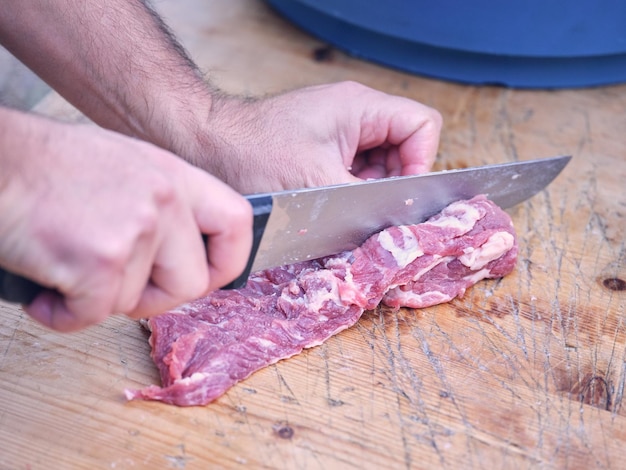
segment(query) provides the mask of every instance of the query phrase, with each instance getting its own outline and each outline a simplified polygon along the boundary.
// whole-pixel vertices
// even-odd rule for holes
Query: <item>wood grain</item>
[[[580,90],[530,91],[460,85],[413,76],[350,58],[290,26],[259,1],[161,0],[157,5],[193,56],[219,86],[232,93],[266,94],[311,84],[350,79],[393,93],[411,97],[441,110],[445,121],[437,169],[454,168],[564,154],[575,156],[564,172],[548,189],[510,211],[519,234],[520,258],[515,272],[504,279],[479,283],[460,300],[425,310],[369,311],[357,325],[318,347],[256,373],[210,406],[183,409],[157,403],[125,402],[122,390],[159,382],[144,333],[137,323],[118,317],[78,334],[61,335],[37,326],[16,305],[0,304],[0,469],[97,468],[390,468],[546,469],[621,468],[626,452],[626,408],[623,404],[626,375],[626,246],[623,238],[626,231],[626,85]],[[57,95],[51,93],[36,110],[69,121],[83,118]]]

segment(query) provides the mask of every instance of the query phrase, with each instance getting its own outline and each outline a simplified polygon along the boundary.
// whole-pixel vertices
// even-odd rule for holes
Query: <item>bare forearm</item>
[[[435,158],[442,118],[436,111],[406,98],[388,95],[353,82],[311,87],[271,97],[250,100],[222,95],[210,87],[158,18],[142,0],[0,0],[0,40],[21,59],[93,120],[101,125],[151,142],[208,171],[241,192],[252,192],[344,183],[366,178],[405,175],[428,171]]]
[[[211,93],[198,70],[160,20],[142,0],[20,0],[20,2],[0,2],[0,41],[21,60],[94,121],[102,126],[151,141],[163,147],[180,152],[177,142],[197,123],[205,121],[206,117],[197,114],[208,113],[211,105]]]

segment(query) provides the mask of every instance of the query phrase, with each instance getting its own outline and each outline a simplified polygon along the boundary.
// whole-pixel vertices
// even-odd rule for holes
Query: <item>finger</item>
[[[433,109],[427,108],[424,112],[428,117],[420,121],[419,119],[413,124],[414,130],[405,138],[399,144],[398,150],[401,168],[400,175],[420,174],[430,171],[436,158],[439,142],[442,123],[441,115]],[[390,140],[394,141],[398,138],[402,138],[402,135],[394,136],[390,136]]]
[[[72,331],[103,322],[109,315],[130,312],[136,307],[149,280],[157,245],[158,232],[148,231],[136,238],[134,243],[123,249],[110,251],[107,255],[99,255],[89,263],[83,265],[83,270],[65,278],[75,280],[71,282],[60,282],[58,291],[63,292],[64,296],[49,297],[42,301],[42,307],[48,309],[44,314],[49,315],[53,328],[62,331]]]
[[[379,99],[371,101],[370,109],[364,109],[361,120],[361,130],[358,147],[359,152],[377,147],[390,148],[396,147],[399,151],[399,159],[387,170],[392,174],[410,175],[429,171],[433,164],[437,153],[442,122],[440,112],[407,98],[380,94]]]
[[[87,311],[68,308],[65,298],[56,292],[52,291],[45,291],[36,297],[32,303],[23,307],[27,314],[40,323],[49,328],[61,332],[73,332],[101,322],[108,314],[99,313],[95,307]]]
[[[42,318],[47,318],[51,328],[61,331],[73,331],[102,322],[111,314],[129,313],[136,309],[150,280],[159,243],[160,232],[146,231],[128,249],[114,255],[102,257],[85,267],[85,273],[70,276],[77,281],[70,283],[62,283],[59,289],[64,295],[49,296],[41,300],[41,304],[35,307],[40,310],[35,314]],[[151,314],[161,312],[160,308],[171,307],[176,304],[171,301],[165,305],[152,306]],[[202,253],[202,243],[196,249]],[[179,227],[174,222],[173,227]]]
[[[114,307],[122,282],[120,263],[115,256],[108,257],[103,256],[92,258],[84,252],[78,257],[69,256],[41,263],[50,267],[45,271],[45,276],[36,280],[50,289],[43,292],[24,308],[27,313],[36,320],[52,329],[65,332],[74,331],[99,323],[116,311]],[[48,259],[44,254],[43,259]]]
[[[117,289],[116,298],[113,308],[113,312],[128,314],[138,308],[139,303],[146,287],[150,282],[154,262],[160,241],[158,233],[148,232],[139,236],[133,247],[132,252],[123,266],[119,276],[119,289]]]
[[[352,168],[356,167],[355,175],[363,180],[383,178],[388,176],[386,156],[387,152],[380,148],[376,148],[362,153],[355,157],[355,163]]]
[[[199,231],[194,224],[193,230],[183,230],[178,226],[178,234],[173,234],[165,238],[156,254],[149,281],[144,287],[136,307],[126,314],[134,318],[143,318],[164,312],[180,304],[206,294],[209,283],[209,274],[205,258],[205,253]]]
[[[355,161],[353,165],[355,169],[354,174],[360,178],[366,179],[392,177],[401,175],[401,166],[400,162],[399,149],[396,147],[387,148],[379,147],[360,154],[355,157]]]
[[[149,284],[145,287],[136,308],[127,315],[137,318],[149,316],[166,311],[182,303],[199,297],[228,283],[243,271],[250,252],[252,241],[252,229],[251,206],[246,200],[230,188],[207,174],[199,170],[193,169],[188,176],[186,187],[190,205],[190,210],[186,215],[163,240],[156,254]],[[208,234],[208,248],[203,245],[201,233]]]
[[[139,298],[133,309],[124,311],[128,315],[135,318],[147,317],[163,312],[174,307],[179,304],[200,296],[206,292],[209,281],[209,276],[204,247],[199,228],[189,207],[172,210],[176,213],[174,219],[166,219],[166,225],[162,227],[161,236],[157,243],[157,247],[152,258],[150,273],[146,278],[149,282],[144,281]]]
[[[54,292],[50,291],[45,291],[37,296],[30,304],[23,307],[27,314],[40,323],[49,328],[59,331],[70,331],[75,328],[79,328],[76,324],[78,318],[66,311],[60,312],[57,310],[56,305],[59,300],[60,296]]]
[[[401,164],[400,149],[397,147],[392,147],[386,151],[386,162],[385,160],[387,175],[388,177],[395,176],[401,176],[402,174],[401,169],[402,165]]]
[[[242,273],[250,256],[253,236],[252,229],[252,208],[248,201],[239,195],[235,193],[230,195],[227,207],[222,206],[224,210],[212,219],[207,219],[208,211],[199,207],[196,213],[198,222],[202,232],[208,235],[208,242],[207,251],[210,283],[209,290],[217,289],[229,283]],[[228,187],[228,192],[233,191]]]

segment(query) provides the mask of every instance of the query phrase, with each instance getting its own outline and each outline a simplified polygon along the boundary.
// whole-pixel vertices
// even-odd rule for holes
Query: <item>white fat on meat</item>
[[[483,216],[477,208],[463,201],[451,204],[444,212],[449,214],[434,220],[430,220],[424,223],[425,224],[453,230],[458,230],[460,234],[464,234],[472,230],[478,220]],[[458,210],[460,209],[463,211],[459,217]]]
[[[459,261],[472,270],[476,271],[482,268],[490,262],[501,257],[505,253],[513,247],[515,241],[514,236],[507,232],[497,232],[490,236],[488,240],[484,244],[477,248],[469,247],[465,249],[465,254],[459,257]]]
[[[418,282],[424,275],[428,273],[434,268],[438,265],[443,263],[447,263],[453,260],[455,258],[451,256],[446,257],[442,257],[438,255],[434,255],[431,263],[426,265],[420,270],[411,278],[411,282]],[[389,290],[395,289],[399,284],[389,284]]]
[[[434,254],[432,262],[419,271],[412,277],[411,281],[416,282],[427,273],[440,264],[445,263],[452,261],[455,258],[451,256],[446,257],[442,257]]]
[[[283,267],[253,275],[244,289],[230,291],[217,291],[184,307],[150,318],[152,356],[160,372],[164,387],[153,386],[125,392],[128,399],[158,400],[182,406],[207,404],[220,396],[235,384],[259,369],[322,343],[334,334],[353,325],[367,308],[372,308],[380,302],[392,308],[406,307],[421,308],[444,302],[463,295],[466,289],[485,277],[503,276],[513,269],[517,256],[515,236],[509,216],[482,195],[471,200],[452,204],[439,215],[419,226],[393,227],[379,234],[362,248],[317,261],[296,265],[285,273]]]
[[[424,254],[420,247],[417,239],[408,226],[399,226],[398,228],[402,234],[403,246],[398,246],[395,242],[389,230],[382,231],[378,235],[378,241],[383,249],[389,251],[394,258],[399,268],[404,268]]]
[[[471,286],[472,285],[480,281],[489,277],[490,273],[489,269],[481,269],[473,274],[465,277],[465,278]]]
[[[383,303],[396,305],[398,304],[410,308],[421,308],[449,301],[454,297],[449,294],[438,291],[427,291],[429,292],[419,294],[410,290],[403,290],[397,287],[388,292],[383,300]]]

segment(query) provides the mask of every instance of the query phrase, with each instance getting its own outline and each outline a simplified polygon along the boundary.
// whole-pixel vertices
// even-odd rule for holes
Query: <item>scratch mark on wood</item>
[[[164,455],[165,460],[167,460],[170,468],[185,469],[187,464],[188,463],[193,460],[193,459],[186,455],[185,445],[180,443],[177,447],[181,452],[177,455]]]
[[[324,380],[325,386],[326,400],[327,404],[331,407],[336,407],[344,405],[344,402],[340,399],[335,398],[331,395],[333,394],[331,384],[331,366],[328,359],[328,344],[326,343],[321,346],[320,350],[320,354],[323,359],[324,363]]]
[[[402,399],[406,400],[414,411],[411,421],[417,418],[427,427],[430,446],[435,449],[441,462],[443,461],[432,432],[426,410],[425,404],[421,396],[422,382],[404,356],[397,315],[384,316],[384,310],[380,309],[378,317],[382,335],[382,341],[388,366],[387,370],[389,379],[396,394],[396,414],[399,424],[400,437],[402,444],[404,462],[405,468],[412,468],[411,445],[409,438],[412,434],[410,430],[411,426],[402,410]],[[387,328],[383,328],[387,319],[394,329],[394,336],[392,340],[387,334]],[[401,384],[404,379],[409,381],[410,391],[405,389]]]
[[[8,340],[5,349],[3,353],[3,360],[7,356],[14,342],[17,330],[16,328],[12,329],[11,335]]]
[[[624,387],[626,380],[626,360],[623,356],[620,373],[615,392],[614,402],[612,412],[613,419],[615,419],[617,415],[619,415],[621,411],[623,398],[624,394]],[[622,352],[625,353],[626,349]]]
[[[292,403],[300,406],[300,402],[297,397],[294,391],[290,386],[284,377],[281,373],[277,364],[272,365],[272,366],[279,380],[279,384],[287,390],[288,395],[282,394],[282,401]]]

